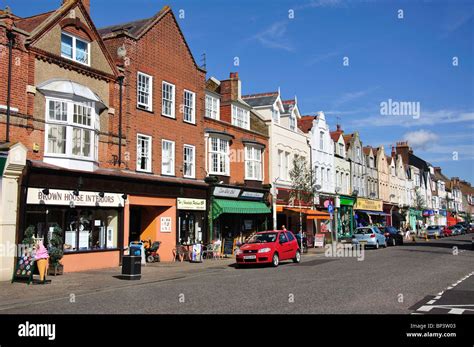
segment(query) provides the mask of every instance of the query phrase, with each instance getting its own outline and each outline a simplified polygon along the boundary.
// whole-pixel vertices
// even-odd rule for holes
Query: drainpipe
[[[122,113],[123,93],[123,85],[124,77],[123,75],[118,77],[119,89],[119,127],[118,132],[119,138],[118,143],[119,147],[118,152],[118,158],[119,168],[121,165],[122,161],[121,156],[122,158],[122,147],[121,149],[122,143]]]
[[[6,34],[8,41],[8,47],[9,53],[8,66],[7,89],[7,98],[6,131],[6,143],[10,142],[10,138],[9,134],[10,130],[10,126],[11,104],[11,86],[12,64],[12,51],[15,40],[15,36],[12,30],[8,29]]]

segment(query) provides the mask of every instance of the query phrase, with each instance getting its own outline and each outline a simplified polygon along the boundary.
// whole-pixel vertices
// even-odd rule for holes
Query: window
[[[152,101],[153,77],[143,73],[138,72],[137,77],[137,107],[144,109],[148,111],[152,111]]]
[[[162,140],[162,175],[174,175],[175,173],[175,164],[174,166],[175,158],[175,143],[171,141],[166,140]]]
[[[196,93],[185,90],[184,93],[184,114],[183,118],[185,122],[194,123],[195,123],[195,94]]]
[[[47,141],[45,153],[50,154],[63,156],[76,157],[82,159],[93,159],[97,156],[95,150],[97,139],[94,128],[96,115],[94,111],[95,105],[93,102],[86,102],[82,103],[65,100],[51,99],[47,98],[46,105],[46,131]]]
[[[319,143],[319,147],[322,152],[324,149],[324,132],[321,131],[320,134]]]
[[[289,126],[290,130],[295,131],[296,129],[296,117],[292,114],[290,114],[289,122]]]
[[[282,179],[284,179],[283,172],[283,168],[284,154],[282,150],[278,150],[278,177]]]
[[[371,156],[369,160],[370,162],[370,168],[374,168],[375,167],[374,164],[374,158],[372,157]]]
[[[233,125],[246,129],[250,129],[249,115],[249,111],[237,106],[233,105],[232,106],[232,125]]]
[[[211,137],[209,143],[209,169],[211,174],[230,175],[229,164],[229,141],[227,140],[215,137]]]
[[[219,108],[220,101],[219,98],[211,96],[212,95],[206,95],[206,117],[219,120],[220,119]]]
[[[195,177],[195,147],[191,145],[184,145],[183,162],[184,165],[183,172],[184,177],[193,178]]]
[[[262,180],[262,148],[255,146],[245,146],[245,178],[249,180]]]
[[[361,149],[358,145],[357,147],[357,158],[360,162],[361,156]]]
[[[152,170],[151,163],[152,165],[152,150],[151,143],[152,145],[152,140],[151,136],[139,134],[137,136],[137,171],[151,172]]]
[[[344,156],[344,144],[340,143],[339,144],[339,154],[340,156]]]
[[[284,178],[285,180],[289,180],[290,179],[289,170],[290,153],[289,152],[285,152],[284,165]]]
[[[86,65],[90,65],[89,53],[90,49],[90,44],[85,41],[68,34],[62,33],[61,36],[61,56],[75,61]]]
[[[172,84],[163,81],[162,86],[162,115],[173,118],[175,118],[175,86]]]
[[[273,121],[277,124],[279,124],[280,120],[280,114],[278,109],[274,108],[272,111],[272,115]]]

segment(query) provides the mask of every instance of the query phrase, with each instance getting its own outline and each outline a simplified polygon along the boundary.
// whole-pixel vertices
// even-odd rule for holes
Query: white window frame
[[[196,158],[196,150],[194,145],[192,145],[184,144],[183,149],[183,176],[187,178],[195,178],[196,166],[195,168]],[[187,175],[186,172],[186,164],[187,166],[186,158],[186,150],[188,149],[192,149],[191,175]]]
[[[289,176],[290,170],[290,154],[289,152],[285,152],[284,155],[284,179],[287,181],[291,180],[290,179],[290,174]]]
[[[148,173],[152,172],[152,136],[147,135],[139,133],[137,133],[136,152],[136,171],[143,172],[148,172]],[[146,168],[144,169],[140,168],[139,161],[140,163],[139,156],[140,158],[139,147],[140,149],[139,142],[140,138],[142,138],[148,140],[147,163]]]
[[[210,174],[226,176],[230,176],[230,142],[228,139],[217,136],[210,136],[208,141],[208,166]],[[216,154],[217,164],[218,169],[224,164],[225,171],[213,170],[213,158]],[[217,140],[217,150],[213,150],[213,145],[212,147],[213,140]],[[225,141],[227,150],[223,152],[221,149],[223,141],[224,143]]]
[[[326,134],[322,131],[320,131],[319,145],[319,149],[320,151],[324,151],[324,134]]]
[[[175,174],[175,142],[170,140],[162,139],[161,163],[161,174],[167,176],[174,176]],[[171,144],[171,172],[165,172],[164,153],[165,143],[170,144]]]
[[[196,111],[196,93],[193,92],[185,89],[183,92],[183,121],[187,123],[194,124],[196,124],[196,119],[195,115]],[[186,96],[188,95],[192,96],[191,97],[191,101],[192,105],[191,106],[187,105],[187,100]],[[191,119],[186,119],[187,111],[190,107],[190,113]]]
[[[273,106],[272,113],[272,118],[274,123],[276,124],[280,124],[280,113],[276,105],[274,108]]]
[[[278,176],[280,179],[284,179],[283,174],[283,169],[284,151],[282,150],[278,150],[277,155],[278,153]]]
[[[139,71],[137,73],[137,108],[148,111],[152,112],[153,110],[153,76],[147,74]],[[147,95],[148,97],[148,103],[144,103],[140,102],[140,77],[148,78],[148,84],[149,82]],[[141,92],[145,93],[147,92],[143,91]]]
[[[245,145],[245,180],[249,180],[262,181],[263,179],[263,149],[261,146],[253,145]],[[252,170],[248,169],[252,168]]]
[[[76,36],[72,34],[62,31],[61,34],[61,48],[60,46],[61,53],[61,57],[78,63],[83,65],[90,66],[91,54],[91,46],[90,42]],[[87,63],[77,60],[76,52],[77,48],[76,40],[77,41],[78,40],[87,44]],[[68,36],[68,37],[72,38],[72,57],[67,56],[62,53],[62,35]]]
[[[232,105],[231,117],[232,119],[232,125],[245,129],[249,130],[250,128],[250,111],[242,107],[236,105]],[[241,116],[242,114],[242,119],[240,119],[239,111],[242,111]]]
[[[205,114],[207,118],[216,119],[216,120],[220,120],[220,100],[219,98],[212,95],[206,94],[205,98],[205,108],[206,106]]]
[[[175,102],[176,88],[174,84],[164,81],[162,81],[162,96],[161,94],[162,102],[162,115],[166,117],[172,118],[176,118],[175,111]],[[164,97],[165,89],[165,85],[168,86],[172,87],[171,95],[171,99],[165,99]],[[171,102],[171,112],[170,114],[164,113],[165,109],[164,105],[165,101],[170,102]]]
[[[96,149],[98,145],[98,136],[96,127],[98,127],[98,116],[95,109],[95,102],[79,102],[68,99],[65,99],[53,97],[46,97],[45,100],[45,156],[50,157],[85,160],[90,161],[98,161],[98,154]],[[50,128],[60,126],[65,127],[66,137],[64,141],[65,143],[65,153],[61,153],[51,152],[49,144],[49,132]],[[80,129],[82,135],[86,131],[90,131],[89,156],[79,155],[72,154],[74,144],[73,132],[78,129]],[[66,104],[66,120],[51,119],[49,116],[50,110],[50,102],[58,102]],[[74,106],[76,105],[90,109],[90,125],[77,122],[74,122]]]

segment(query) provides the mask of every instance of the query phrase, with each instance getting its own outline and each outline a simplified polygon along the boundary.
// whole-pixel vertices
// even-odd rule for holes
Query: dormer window
[[[343,157],[344,155],[344,145],[343,143],[339,143],[339,155]]]
[[[279,124],[280,122],[280,114],[278,109],[277,108],[273,108],[272,112],[272,116],[274,123]]]
[[[290,130],[295,131],[296,129],[296,118],[294,114],[292,113],[291,112],[289,119],[289,126]]]
[[[68,59],[72,60],[85,65],[90,65],[90,43],[84,40],[78,38],[70,34],[63,33],[61,35],[61,56]]]

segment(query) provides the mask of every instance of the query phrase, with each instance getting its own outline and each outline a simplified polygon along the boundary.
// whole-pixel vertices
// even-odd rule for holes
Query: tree
[[[314,196],[314,179],[315,175],[307,162],[306,158],[295,155],[293,162],[293,166],[289,174],[291,182],[290,199],[295,203],[299,205],[299,220],[300,228],[299,232],[301,236],[301,250],[303,250],[302,223],[302,204],[312,204]]]
[[[419,188],[416,188],[415,191],[415,200],[414,204],[417,210],[422,210],[426,208],[425,200],[421,193]]]

